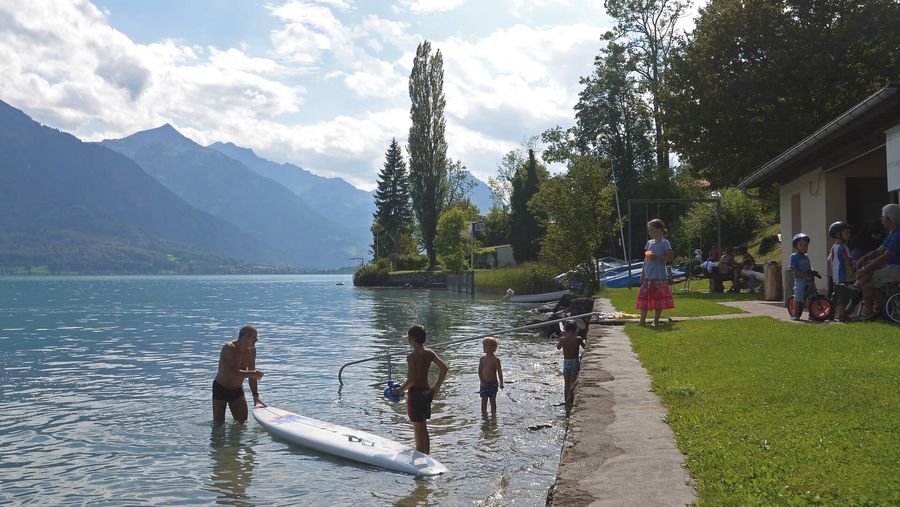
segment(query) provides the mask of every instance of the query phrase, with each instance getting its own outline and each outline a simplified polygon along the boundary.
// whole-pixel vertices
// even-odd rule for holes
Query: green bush
[[[763,202],[749,198],[736,188],[721,189],[722,198],[721,202],[722,210],[721,222],[723,247],[740,245],[752,239],[759,229],[775,220],[771,213],[767,213]],[[673,228],[673,238],[688,238],[692,248],[700,248],[707,252],[713,242],[717,241],[717,224],[716,207],[714,203],[697,203],[685,214]],[[687,239],[681,239],[687,244]],[[696,245],[699,238],[700,245]]]
[[[393,264],[394,270],[400,271],[401,270],[423,270],[427,268],[428,264],[428,257],[425,255],[398,255],[391,258]]]
[[[468,268],[466,258],[471,248],[471,244],[461,236],[467,227],[467,217],[464,210],[457,208],[451,208],[440,215],[434,244],[439,259],[445,270],[452,272],[461,272]]]
[[[389,264],[388,259],[380,259],[374,263],[367,264],[361,267],[354,273],[353,282],[354,286],[376,286],[387,285],[389,277]]]

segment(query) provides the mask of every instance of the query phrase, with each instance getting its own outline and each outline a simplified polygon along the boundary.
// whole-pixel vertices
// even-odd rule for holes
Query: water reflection
[[[500,434],[497,423],[497,418],[496,414],[492,414],[482,413],[482,423],[481,427],[482,433],[482,437],[485,443],[489,443],[497,439]]]
[[[402,498],[395,502],[395,507],[420,506],[425,506],[440,505],[438,499],[431,498],[434,491],[431,484],[430,479],[416,478],[414,488],[406,497]]]
[[[249,507],[254,505],[247,493],[247,489],[250,485],[254,468],[257,462],[257,457],[252,447],[244,443],[242,438],[246,432],[246,423],[235,422],[222,424],[212,424],[210,443],[210,455],[211,463],[210,484],[211,488],[218,496],[218,503]]]

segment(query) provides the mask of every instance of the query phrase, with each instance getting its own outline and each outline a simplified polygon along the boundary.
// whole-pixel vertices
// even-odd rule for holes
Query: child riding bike
[[[809,321],[819,321],[827,319],[831,312],[831,306],[827,297],[818,295],[815,285],[814,277],[822,277],[812,269],[807,253],[810,241],[809,236],[801,232],[793,236],[792,243],[794,251],[791,256],[789,268],[794,277],[794,291],[793,305],[789,299],[788,310],[793,321],[800,321],[805,303],[809,309]]]

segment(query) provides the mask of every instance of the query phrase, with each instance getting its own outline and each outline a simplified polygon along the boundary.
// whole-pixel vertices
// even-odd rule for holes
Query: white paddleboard
[[[324,453],[338,456],[343,458],[418,476],[432,476],[441,474],[447,471],[446,467],[431,457],[403,444],[366,432],[310,418],[272,407],[255,407],[252,412],[256,421],[271,433],[297,444]]]

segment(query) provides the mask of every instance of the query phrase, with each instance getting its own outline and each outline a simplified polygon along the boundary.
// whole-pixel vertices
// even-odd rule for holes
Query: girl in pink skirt
[[[666,230],[663,221],[657,218],[650,221],[647,225],[648,234],[651,239],[646,243],[640,288],[636,302],[636,308],[640,310],[640,324],[644,326],[647,312],[651,309],[655,310],[653,325],[658,325],[662,310],[674,308],[674,303],[668,283],[667,263],[672,261],[674,256],[671,245],[664,237]]]

